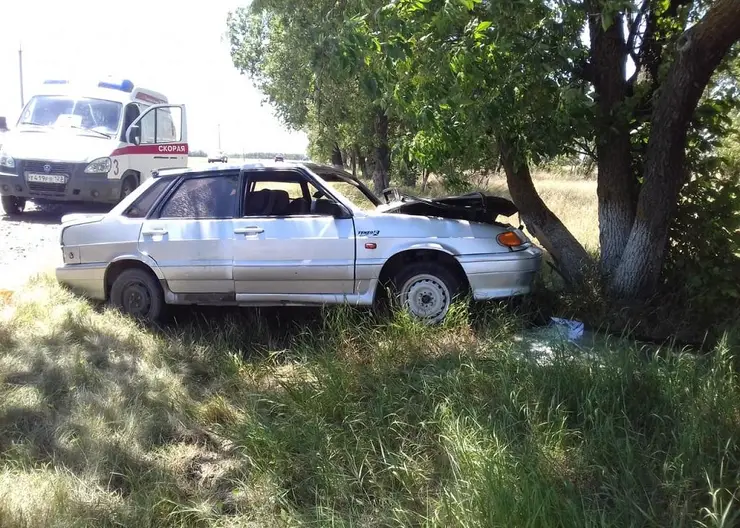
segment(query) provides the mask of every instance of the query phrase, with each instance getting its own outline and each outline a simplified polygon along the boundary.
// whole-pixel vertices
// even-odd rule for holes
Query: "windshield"
[[[366,185],[348,173],[342,171],[325,168],[311,167],[309,168],[318,175],[332,188],[347,198],[357,207],[365,211],[374,211],[381,202]]]
[[[84,98],[75,98],[67,96],[34,96],[28,103],[19,120],[19,125],[58,126],[68,126],[93,131],[111,136],[117,132],[122,111],[122,103],[100,99]]]

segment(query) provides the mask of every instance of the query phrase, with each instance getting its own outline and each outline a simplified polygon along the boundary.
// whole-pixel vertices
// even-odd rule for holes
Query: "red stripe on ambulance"
[[[111,155],[112,156],[135,154],[147,154],[151,155],[162,154],[172,154],[187,155],[189,151],[187,143],[180,143],[176,144],[165,144],[159,145],[155,144],[139,145],[133,145],[120,148],[115,150]]]

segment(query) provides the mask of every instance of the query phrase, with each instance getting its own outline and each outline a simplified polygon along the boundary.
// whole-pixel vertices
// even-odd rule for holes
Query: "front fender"
[[[435,242],[418,242],[414,243],[410,242],[403,242],[394,246],[388,251],[386,260],[388,260],[399,253],[411,250],[430,250],[442,252],[454,257],[459,255],[460,253],[453,248],[450,244]]]

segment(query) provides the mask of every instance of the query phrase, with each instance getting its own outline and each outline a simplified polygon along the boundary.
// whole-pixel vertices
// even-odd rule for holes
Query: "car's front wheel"
[[[22,214],[25,208],[26,203],[26,199],[24,198],[13,196],[2,196],[1,199],[2,207],[5,213],[10,216],[14,216]]]
[[[114,281],[110,292],[110,303],[124,313],[139,320],[147,322],[157,322],[161,317],[164,310],[164,296],[160,285],[152,274],[141,269],[136,268],[124,270]]]
[[[407,311],[411,316],[429,324],[439,323],[445,318],[452,304],[461,292],[463,287],[460,280],[447,267],[435,262],[419,262],[406,267],[400,271],[393,279],[393,293],[396,305]]]

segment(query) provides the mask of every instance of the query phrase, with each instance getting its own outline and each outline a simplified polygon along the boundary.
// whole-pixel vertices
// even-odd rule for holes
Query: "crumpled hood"
[[[16,159],[46,160],[63,162],[80,163],[88,162],[100,157],[109,156],[119,144],[118,140],[89,135],[75,129],[47,129],[43,128],[33,129],[29,128],[28,130],[16,130],[6,133],[2,136],[2,147],[8,155]]]
[[[409,197],[405,200],[395,200],[390,203],[377,206],[377,212],[390,214],[397,213],[418,216],[439,217],[472,221],[472,222],[495,223],[499,216],[509,217],[519,211],[513,202],[506,198],[485,193],[474,192],[468,194],[432,199],[428,199]]]

